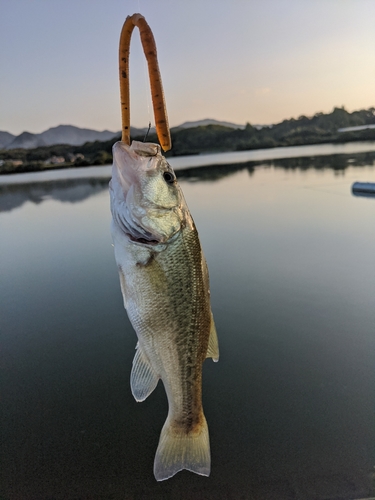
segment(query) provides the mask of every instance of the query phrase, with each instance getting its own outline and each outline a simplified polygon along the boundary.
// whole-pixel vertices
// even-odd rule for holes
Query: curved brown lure
[[[162,148],[165,151],[170,150],[172,146],[162,83],[157,57],[156,44],[151,29],[145,19],[141,14],[133,14],[132,16],[128,16],[123,26],[120,38],[119,59],[120,85],[122,120],[122,141],[130,146],[130,104],[129,81],[129,64],[130,42],[133,30],[136,25],[139,29],[141,41],[148,65],[150,83],[157,135]]]

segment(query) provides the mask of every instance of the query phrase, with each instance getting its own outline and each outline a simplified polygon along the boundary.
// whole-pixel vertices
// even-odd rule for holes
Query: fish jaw
[[[181,191],[175,179],[175,175],[172,168],[161,154],[159,145],[151,143],[142,143],[135,141],[129,146],[120,141],[113,145],[113,158],[112,177],[110,184],[111,209],[114,222],[130,239],[138,243],[149,244],[165,243],[187,224],[193,224]],[[173,181],[168,183],[165,179],[166,173]]]
[[[151,143],[141,143],[134,140],[130,147],[122,141],[118,141],[113,146],[113,156],[112,179],[110,183],[110,189],[117,199],[126,201],[126,197],[131,185],[138,181],[141,172],[144,172],[153,167],[152,163],[152,159],[161,156],[159,145]]]

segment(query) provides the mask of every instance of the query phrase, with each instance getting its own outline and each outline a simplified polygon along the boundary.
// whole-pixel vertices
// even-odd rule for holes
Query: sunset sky
[[[118,41],[122,25],[127,15],[139,12],[145,16],[153,31],[156,40],[170,123],[173,127],[185,121],[213,118],[237,123],[268,124],[287,118],[331,111],[334,106],[343,106],[350,111],[375,106],[375,0],[369,0],[26,0],[0,0],[0,130],[18,134],[24,131],[37,133],[62,123],[100,130],[107,129],[115,131],[121,129],[118,80]],[[132,39],[130,76],[131,84],[131,125],[142,127],[153,121],[145,62],[136,28]]]

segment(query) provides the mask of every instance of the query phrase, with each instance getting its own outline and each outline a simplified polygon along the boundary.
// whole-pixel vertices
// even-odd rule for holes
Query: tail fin
[[[204,476],[209,476],[211,460],[210,453],[209,436],[207,423],[203,415],[203,421],[199,432],[193,431],[188,434],[182,430],[177,430],[171,426],[169,418],[165,423],[161,433],[154,463],[154,474],[157,481],[165,480],[173,476],[178,472],[184,469],[191,471]]]

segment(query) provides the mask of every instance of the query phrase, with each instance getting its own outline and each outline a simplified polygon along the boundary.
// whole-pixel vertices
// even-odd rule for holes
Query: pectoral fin
[[[121,267],[119,267],[119,270],[120,284],[123,297],[124,308],[127,309],[126,292],[126,287],[125,278]]]
[[[138,342],[136,349],[136,353],[133,362],[131,374],[131,387],[132,393],[136,401],[139,402],[144,401],[152,392],[156,388],[159,378],[155,371],[152,367],[147,357],[143,352],[141,347]]]
[[[215,363],[219,360],[219,350],[217,334],[215,325],[212,313],[211,314],[211,327],[208,346],[206,357],[206,358],[211,357]]]

